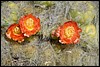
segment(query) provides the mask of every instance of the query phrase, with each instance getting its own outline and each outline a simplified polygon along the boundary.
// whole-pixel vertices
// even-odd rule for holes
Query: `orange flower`
[[[21,32],[20,27],[19,29],[19,24],[13,23],[15,24],[13,24],[7,29],[6,36],[10,39],[12,39],[16,41],[20,42],[24,41],[24,36]]]
[[[59,42],[63,44],[77,44],[75,43],[79,42],[80,34],[79,34],[82,30],[78,27],[77,23],[73,21],[67,21],[69,22],[65,22],[62,26],[58,27],[58,29],[56,29],[56,30],[52,32],[52,33],[53,38],[55,36],[60,38]]]
[[[23,35],[28,37],[37,33],[40,29],[40,20],[41,19],[37,18],[31,14],[29,14],[24,16],[19,20],[19,24],[22,32],[23,33],[25,34]]]

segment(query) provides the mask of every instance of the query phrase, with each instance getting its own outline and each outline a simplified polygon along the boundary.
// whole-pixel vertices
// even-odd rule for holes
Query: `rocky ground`
[[[69,18],[68,12],[71,7],[70,7],[73,2],[74,1],[55,1],[45,2],[45,3],[41,1],[42,2],[38,1],[2,1],[1,4],[1,65],[4,66],[99,66],[99,2],[97,1],[91,2],[96,6],[95,9],[98,12],[95,12],[96,16],[93,22],[95,24],[97,33],[95,37],[96,38],[89,38],[88,36],[86,37],[81,33],[80,43],[79,43],[75,45],[64,45],[57,42],[50,37],[50,32],[55,29],[60,25],[67,21],[68,21],[68,16]],[[41,22],[41,29],[37,34],[25,39],[26,40],[22,43],[21,44],[17,42],[10,40],[5,36],[5,33],[8,27],[13,23],[18,23],[19,18],[24,15],[30,13],[40,18]]]

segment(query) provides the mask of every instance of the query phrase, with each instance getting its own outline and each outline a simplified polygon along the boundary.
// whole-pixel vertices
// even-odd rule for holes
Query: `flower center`
[[[15,27],[14,30],[15,35],[16,34],[20,34],[21,32],[19,27]]]
[[[33,30],[34,26],[34,20],[31,18],[30,18],[26,20],[25,23],[25,27],[29,30]]]
[[[73,36],[74,32],[74,27],[67,27],[65,30],[65,35],[69,38],[71,38]]]

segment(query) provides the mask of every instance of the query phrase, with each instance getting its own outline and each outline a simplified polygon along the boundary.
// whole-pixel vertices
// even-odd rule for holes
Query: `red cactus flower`
[[[58,29],[56,29],[56,30],[52,32],[52,33],[53,38],[55,36],[60,38],[59,42],[63,44],[77,44],[75,43],[79,42],[80,34],[79,34],[82,30],[78,27],[77,23],[73,21],[67,21],[69,22],[65,22],[62,26],[58,27]]]
[[[15,24],[13,24],[7,29],[6,36],[10,39],[12,39],[16,41],[20,42],[24,41],[24,36],[21,32],[19,25],[20,24],[13,23]]]
[[[24,16],[19,20],[19,24],[22,32],[23,33],[25,34],[23,35],[28,37],[37,33],[40,29],[40,20],[41,19],[37,18],[31,14],[29,14]]]

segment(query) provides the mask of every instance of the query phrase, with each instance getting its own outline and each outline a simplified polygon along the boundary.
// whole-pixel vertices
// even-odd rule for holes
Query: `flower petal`
[[[41,19],[37,18],[31,14],[29,14],[24,16],[19,20],[19,24],[22,32],[23,33],[25,34],[23,35],[28,37],[35,34],[39,31],[41,26],[40,25],[40,20]]]
[[[69,22],[66,22],[62,25],[56,30],[53,32],[54,36],[59,37],[60,38],[59,42],[63,44],[75,44],[79,42],[80,34],[78,33],[82,32],[81,28],[79,28],[76,22],[72,21],[67,21]],[[58,36],[58,34],[59,34],[59,35]]]
[[[6,36],[10,39],[12,39],[16,41],[20,41],[20,42],[24,41],[24,36],[21,32],[19,26],[20,25],[15,23],[13,24],[7,29]]]

